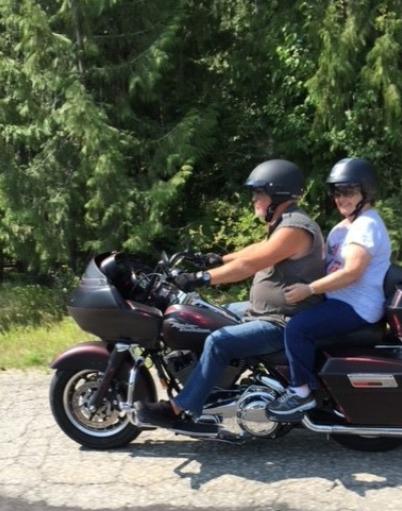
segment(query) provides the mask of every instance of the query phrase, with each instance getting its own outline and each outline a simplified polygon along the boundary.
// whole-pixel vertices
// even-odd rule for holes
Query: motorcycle
[[[99,340],[80,343],[58,356],[50,366],[55,370],[50,389],[50,403],[53,416],[64,433],[83,446],[95,449],[110,449],[123,446],[134,440],[144,429],[153,429],[139,423],[135,401],[155,402],[158,397],[154,378],[158,378],[170,398],[182,388],[201,354],[206,337],[213,331],[224,326],[237,324],[242,320],[227,308],[210,303],[196,293],[184,293],[173,284],[173,278],[184,264],[192,264],[199,269],[204,269],[201,256],[187,252],[181,252],[169,257],[164,253],[161,260],[153,270],[125,253],[107,253],[96,256],[89,263],[78,287],[69,298],[68,311],[82,329],[97,336]],[[322,386],[316,393],[317,408],[302,414],[298,423],[281,423],[267,419],[265,407],[285,391],[289,376],[287,361],[283,351],[246,360],[233,360],[208,398],[198,423],[212,425],[208,432],[188,433],[189,436],[238,443],[254,439],[274,439],[287,433],[295,427],[303,427],[313,432],[326,434],[342,445],[359,450],[378,451],[391,449],[401,444],[402,436],[402,268],[392,265],[385,278],[384,287],[387,299],[386,314],[381,322],[338,339],[321,339],[317,346],[316,368]]]

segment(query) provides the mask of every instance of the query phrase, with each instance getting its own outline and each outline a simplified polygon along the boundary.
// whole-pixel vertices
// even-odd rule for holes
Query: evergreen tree
[[[311,149],[322,155],[320,159],[325,166],[341,157],[354,155],[367,158],[374,164],[378,172],[384,200],[379,205],[385,216],[393,238],[395,255],[398,259],[402,253],[400,227],[402,219],[397,205],[401,200],[401,188],[402,126],[400,122],[402,81],[402,69],[400,61],[402,38],[401,1],[388,0],[380,1],[361,0],[353,2],[328,2],[320,34],[321,48],[316,72],[307,83],[309,98],[315,108],[315,123],[310,137],[317,141]]]
[[[2,0],[0,10],[0,253],[43,273],[65,264],[77,269],[89,253],[120,248],[157,256],[160,249],[176,250],[190,239],[199,248],[235,249],[255,239],[257,226],[252,218],[247,197],[238,192],[254,165],[265,159],[283,157],[299,162],[310,180],[304,204],[326,226],[331,213],[325,209],[324,177],[335,161],[346,155],[366,156],[378,168],[386,201],[380,204],[392,233],[397,255],[400,243],[400,192],[401,128],[401,0],[304,0],[273,2],[238,0],[20,0]]]

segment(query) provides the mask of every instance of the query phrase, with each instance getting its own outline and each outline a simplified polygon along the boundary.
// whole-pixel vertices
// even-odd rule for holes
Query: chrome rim
[[[64,390],[63,397],[63,404],[66,414],[70,421],[77,429],[86,434],[96,437],[109,437],[117,434],[127,427],[129,420],[126,414],[119,409],[118,399],[110,400],[107,395],[102,404],[95,413],[89,412],[88,405],[90,399],[98,387],[102,377],[102,373],[91,369],[87,369],[75,374],[68,382]]]

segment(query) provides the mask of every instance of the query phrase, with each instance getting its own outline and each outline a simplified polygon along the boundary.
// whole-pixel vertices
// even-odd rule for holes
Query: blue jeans
[[[250,301],[244,301],[242,302],[236,302],[230,303],[224,306],[227,309],[234,314],[240,319],[242,319],[247,310],[250,305]]]
[[[222,328],[211,333],[206,339],[201,357],[186,383],[184,388],[174,399],[177,405],[183,409],[191,412],[197,416],[201,415],[203,406],[212,389],[218,382],[225,368],[232,359],[241,359],[275,352],[283,349],[284,330],[281,326],[261,320],[257,320]]]
[[[334,299],[327,299],[321,303],[297,314],[290,320],[285,329],[285,347],[290,369],[290,386],[300,386],[306,384],[312,389],[319,389],[319,382],[314,372],[315,354],[315,341],[320,338],[330,337],[345,334],[364,327],[370,324],[358,315],[351,306],[342,301]]]

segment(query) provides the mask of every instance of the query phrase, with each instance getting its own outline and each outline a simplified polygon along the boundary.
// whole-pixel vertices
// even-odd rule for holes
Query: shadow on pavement
[[[402,472],[394,470],[401,465],[401,449],[383,453],[368,453],[349,450],[338,445],[333,441],[327,441],[325,437],[302,431],[295,431],[284,437],[274,440],[255,440],[239,446],[220,443],[215,441],[181,440],[148,440],[140,444],[134,443],[122,451],[136,457],[177,458],[178,462],[173,471],[180,477],[189,480],[192,489],[198,489],[208,482],[226,475],[232,475],[252,481],[271,483],[291,479],[321,478],[331,482],[333,488],[340,485],[363,497],[369,491],[402,485]]]
[[[58,507],[50,506],[43,502],[31,503],[17,499],[0,497],[0,511],[83,511],[82,508],[74,507]],[[142,511],[188,511],[189,507],[174,507],[168,505],[164,506],[153,506],[137,508],[133,507],[126,507],[118,509],[113,508],[113,511],[135,511],[139,509]],[[248,508],[239,508],[235,511],[304,511],[300,509],[292,509],[282,505],[281,506],[273,508],[269,506]],[[196,511],[213,511],[214,507],[202,508],[197,506]],[[219,511],[234,511],[230,508],[219,508]],[[110,508],[106,509],[99,509],[96,511],[110,511]]]

